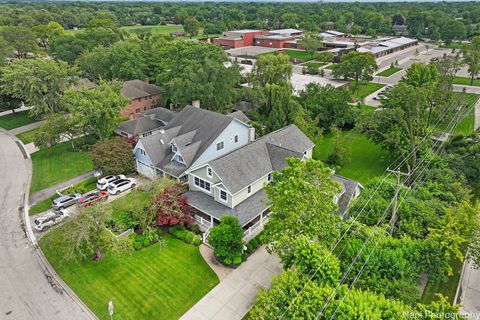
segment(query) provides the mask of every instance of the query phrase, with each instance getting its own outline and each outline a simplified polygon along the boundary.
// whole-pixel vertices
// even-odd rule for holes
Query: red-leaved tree
[[[185,196],[180,195],[187,190],[187,186],[178,183],[164,189],[161,193],[153,197],[150,208],[156,215],[156,225],[161,226],[186,225],[193,222],[192,214],[194,209],[188,204]]]

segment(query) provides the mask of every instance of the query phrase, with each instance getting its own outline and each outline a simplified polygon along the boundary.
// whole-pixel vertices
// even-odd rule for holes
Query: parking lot
[[[59,214],[59,212],[52,209],[46,211],[32,216],[30,216],[30,223],[35,234],[38,240],[50,231],[62,225],[72,217],[76,215],[80,212],[78,205],[73,205],[61,210],[64,216],[59,222],[53,226],[45,228],[44,230],[40,231],[35,228],[35,220],[37,219],[46,217],[55,213]],[[99,203],[108,203],[113,201],[126,195],[132,191],[132,189],[124,191],[117,195],[113,195],[109,194],[107,200]],[[127,178],[134,178],[136,181],[136,188],[150,180],[139,176],[135,175]],[[97,189],[95,189],[85,193],[84,195],[100,191]]]

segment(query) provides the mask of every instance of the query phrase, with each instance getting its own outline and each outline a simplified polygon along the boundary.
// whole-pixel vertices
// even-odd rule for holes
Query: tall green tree
[[[72,88],[66,92],[61,102],[66,106],[73,117],[82,128],[84,132],[93,133],[102,141],[111,135],[116,128],[117,124],[121,120],[120,111],[128,105],[129,99],[119,93],[122,86],[120,83],[108,83],[102,80],[98,86],[94,89],[81,88],[79,89]]]
[[[320,162],[315,160],[309,160],[303,161],[296,158],[287,159],[289,165],[280,173],[274,172],[273,183],[264,188],[271,202],[271,215],[264,229],[264,236],[267,242],[271,242],[274,251],[279,240],[283,238],[293,238],[299,234],[303,234],[324,245],[332,243],[339,233],[338,226],[340,218],[332,213],[338,209],[333,201],[334,195],[340,192],[340,187],[338,183],[332,180],[332,171]]]
[[[64,30],[63,26],[58,23],[54,21],[50,21],[48,24],[40,25],[33,27],[33,31],[37,37],[41,46],[46,50],[47,50],[52,43],[64,34]]]
[[[21,106],[21,100],[10,95],[0,92],[0,112],[7,111],[12,111],[12,113],[15,113],[15,109],[20,108]]]
[[[15,56],[18,58],[25,58],[30,53],[36,53],[38,50],[37,40],[34,32],[30,28],[19,26],[8,26],[0,29],[0,36],[7,42],[10,47],[13,47]]]
[[[14,48],[1,36],[0,37],[0,67],[4,65],[6,63],[6,59],[11,56],[13,55]]]
[[[74,139],[84,133],[78,122],[73,117],[71,114],[65,112],[61,112],[47,115],[44,121],[35,134],[34,142],[36,147],[41,148],[50,147],[60,142],[64,138],[70,141],[73,150],[75,147]]]
[[[196,36],[198,33],[200,29],[200,24],[198,20],[195,17],[189,16],[185,18],[183,24],[184,30],[191,36]]]
[[[359,81],[367,81],[371,80],[374,72],[378,67],[375,60],[374,56],[370,53],[361,53],[356,51],[352,51],[348,53],[343,55],[342,55],[340,59],[340,63],[334,65],[333,69],[333,73],[335,77],[342,77],[346,79],[353,79],[355,82],[355,89],[359,89]]]
[[[333,126],[341,127],[353,124],[354,118],[354,112],[352,106],[350,105],[351,97],[348,91],[346,90],[337,89],[330,85],[323,86],[315,83],[308,83],[304,90],[300,92],[298,99],[300,103],[305,109],[309,110],[320,127],[326,130]]]
[[[25,104],[32,107],[31,111],[34,115],[38,115],[58,112],[65,107],[59,102],[63,94],[75,81],[77,74],[77,68],[68,66],[66,62],[59,61],[43,58],[36,58],[34,59],[26,59],[16,60],[1,69],[0,87],[4,93],[23,100]]]
[[[480,36],[475,36],[472,40],[470,44],[466,45],[462,48],[463,61],[468,67],[468,71],[470,75],[470,85],[473,85],[473,82],[476,76],[480,74]]]
[[[262,112],[267,116],[266,123],[267,131],[270,132],[282,128],[291,122],[294,116],[294,114],[298,106],[296,102],[292,99],[291,94],[292,89],[291,89],[290,85],[266,84],[263,89],[263,93],[265,97],[265,104]]]
[[[254,67],[253,73],[254,79],[254,85],[259,87],[263,87],[267,84],[272,84],[283,85],[289,82],[292,75],[293,69],[292,65],[289,61],[288,55],[278,54],[266,54],[259,57]]]
[[[322,47],[322,39],[318,34],[312,33],[307,33],[301,37],[299,42],[304,49],[308,53],[313,57],[313,55],[318,49]]]
[[[357,122],[357,126],[366,133],[371,140],[383,146],[394,156],[405,160],[408,172],[412,173],[415,169],[421,156],[425,153],[429,146],[430,142],[431,131],[428,125],[428,103],[424,92],[418,90],[414,87],[405,83],[400,83],[389,93],[388,98],[382,101],[382,109],[377,112],[369,113],[364,113]]]
[[[122,137],[115,137],[93,145],[91,152],[92,158],[95,168],[100,169],[104,175],[119,174],[126,174],[134,171],[134,158],[132,152],[132,144]]]

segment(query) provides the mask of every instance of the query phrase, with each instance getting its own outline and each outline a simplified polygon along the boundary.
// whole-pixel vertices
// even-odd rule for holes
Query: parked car
[[[109,184],[117,180],[123,179],[127,178],[123,175],[111,175],[103,177],[99,180],[98,181],[96,185],[97,189],[103,191],[107,190]]]
[[[136,180],[131,178],[127,179],[117,180],[109,185],[108,190],[109,194],[113,195],[117,195],[124,191],[135,188],[136,186]]]
[[[52,209],[57,210],[61,210],[77,203],[77,202],[82,196],[81,194],[78,193],[74,194],[64,195],[60,197],[53,200],[52,201]]]
[[[95,192],[89,193],[80,198],[77,203],[80,207],[84,207],[89,206],[100,201],[105,201],[108,197],[108,192],[102,191],[98,192]]]
[[[33,224],[34,228],[38,231],[42,231],[49,227],[53,226],[64,220],[67,215],[63,212],[51,212],[35,219]]]

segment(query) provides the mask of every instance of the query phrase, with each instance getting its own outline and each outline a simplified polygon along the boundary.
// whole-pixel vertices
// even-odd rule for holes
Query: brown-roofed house
[[[136,118],[140,113],[151,109],[160,105],[162,101],[162,96],[166,90],[156,85],[148,83],[148,80],[143,81],[139,80],[130,80],[124,82],[121,92],[123,95],[131,99],[130,105],[123,110],[122,109],[121,116],[132,119]]]

